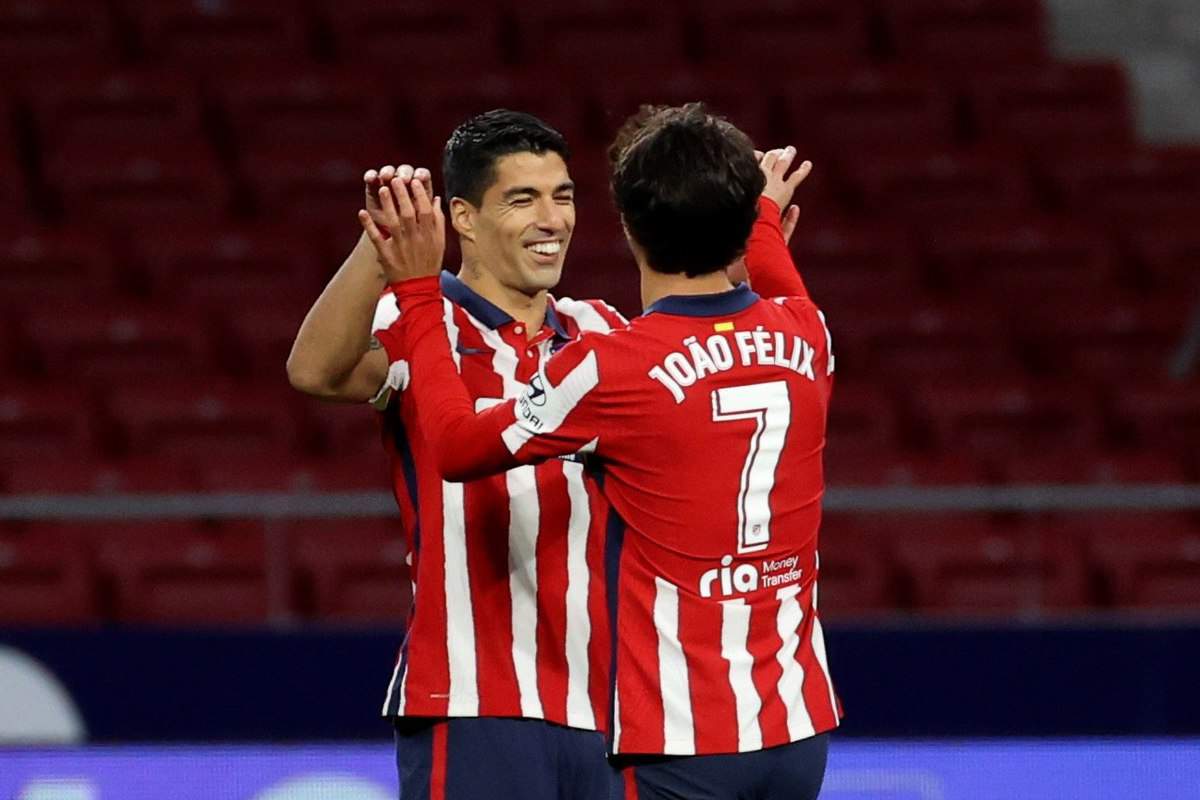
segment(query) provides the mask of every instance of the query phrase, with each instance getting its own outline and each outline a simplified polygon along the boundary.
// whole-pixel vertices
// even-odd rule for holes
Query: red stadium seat
[[[378,446],[334,459],[327,458],[299,462],[291,461],[282,463],[272,455],[229,456],[199,464],[200,485],[205,491],[228,492],[261,491],[292,492],[391,491],[388,461],[382,446]]]
[[[68,538],[51,531],[31,530],[14,534],[0,533],[0,625],[17,626],[75,625],[97,621],[98,617],[94,578],[84,551]]]
[[[1200,269],[1196,268],[1200,260],[1200,229],[1190,226],[1169,223],[1160,225],[1153,223],[1128,234],[1126,241],[1132,260],[1138,271],[1137,276],[1139,284],[1157,290],[1185,296],[1195,296],[1196,290],[1200,289]]]
[[[1117,63],[1079,63],[1075,64],[1051,64],[1031,72],[1009,72],[975,77],[968,82],[967,92],[975,129],[984,138],[1018,142],[1031,147],[1075,142],[1083,144],[1132,142],[1135,135],[1131,99],[1128,92],[1123,68]]]
[[[217,4],[192,0],[129,0],[125,5],[138,32],[140,46],[152,59],[183,65],[201,67],[207,71],[236,67],[247,62],[263,63],[267,68],[283,59],[308,56],[308,21],[303,3],[298,0],[223,0]]]
[[[119,281],[116,266],[105,236],[89,233],[84,226],[53,227],[29,225],[5,227],[0,236],[0,306],[9,314],[46,302],[67,303],[96,300],[117,294]]]
[[[379,414],[367,404],[323,403],[310,399],[304,405],[305,427],[312,432],[316,443],[325,451],[342,455],[378,451],[382,446],[382,429],[378,418]]]
[[[31,217],[32,212],[26,179],[20,167],[15,143],[5,133],[0,124],[0,210],[6,217],[19,219]],[[8,111],[2,102],[0,103],[0,114]]]
[[[951,98],[939,81],[923,73],[859,71],[842,78],[804,78],[785,84],[781,107],[789,138],[818,143],[834,152],[844,153],[849,160],[861,157],[864,147],[874,151],[880,148],[923,152],[931,148],[948,146],[956,136]]]
[[[101,382],[132,378],[163,377],[192,373],[209,368],[212,362],[207,333],[200,319],[185,313],[154,308],[124,307],[94,308],[54,309],[28,315],[23,328],[24,337],[42,372],[51,379],[76,385],[81,381]]]
[[[1144,148],[1136,152],[1101,150],[1094,152],[1068,152],[1050,157],[1043,168],[1054,185],[1058,202],[1068,210],[1101,216],[1128,225],[1137,220],[1160,221],[1166,219],[1193,220],[1200,211],[1200,148],[1175,147]]]
[[[232,308],[223,313],[216,329],[220,346],[219,351],[222,368],[228,373],[244,377],[269,378],[284,376],[286,362],[309,303],[317,297],[314,291],[303,298],[287,299],[281,307],[271,303],[260,305],[256,304]]]
[[[583,0],[568,5],[550,0],[525,0],[511,17],[516,26],[520,53],[523,60],[533,63],[578,68],[592,74],[598,69],[606,72],[621,71],[630,76],[642,74],[645,69],[676,65],[686,60],[685,39],[681,21],[670,4],[650,4],[634,0]]]
[[[810,222],[804,217],[792,242],[794,259],[809,290],[827,314],[832,328],[838,328],[837,320],[844,314],[859,317],[866,313],[864,306],[875,307],[872,299],[886,301],[901,296],[911,303],[922,294],[922,277],[914,240],[903,227],[887,224],[872,225],[865,222],[849,220]],[[799,192],[807,192],[807,180]]]
[[[339,55],[346,59],[367,64],[372,69],[397,69],[410,76],[415,73],[451,71],[456,73],[475,72],[482,76],[512,58],[501,24],[500,5],[468,5],[434,4],[424,0],[321,0],[319,5],[332,30]]]
[[[274,453],[283,458],[294,449],[298,436],[293,411],[295,400],[292,393],[283,386],[237,386],[210,380],[198,383],[174,382],[151,386],[121,388],[114,391],[108,405],[125,451],[137,455],[180,453],[196,458],[247,453]]]
[[[119,57],[115,43],[108,4],[99,0],[88,0],[84,2],[64,3],[54,0],[3,0],[0,4],[0,67],[6,75],[24,74],[34,76],[46,69],[57,68],[68,62],[75,69],[86,69],[113,62]]]
[[[664,105],[682,105],[689,102],[701,101],[706,103],[712,112],[728,118],[758,143],[769,143],[771,134],[770,96],[759,87],[759,91],[749,91],[745,81],[733,78],[720,68],[701,71],[692,68],[659,70],[633,81],[614,81],[592,86],[590,91],[603,116],[603,123],[594,127],[606,146],[623,121],[645,104]]]
[[[795,68],[799,64],[827,69],[832,65],[867,61],[869,42],[867,16],[861,3],[842,0],[810,0],[804,3],[772,3],[743,6],[718,0],[689,3],[689,12],[698,24],[702,58],[705,62],[735,69],[747,66],[746,54],[754,53],[750,63],[756,68],[769,64],[773,67]]]
[[[842,383],[836,389],[836,402],[831,402],[827,425],[827,441],[829,450],[885,452],[895,449],[899,444],[899,421],[889,393],[877,386]]]
[[[46,162],[46,177],[51,191],[58,197],[68,220],[128,226],[175,223],[184,218],[191,224],[224,219],[229,212],[230,198],[228,181],[210,149],[199,139],[149,143],[131,141],[98,148],[90,142],[71,142],[58,149]]]
[[[295,522],[289,525],[294,569],[306,589],[312,615],[322,621],[388,623],[393,625],[406,619],[410,607],[412,586],[405,542],[399,521],[393,518]]]
[[[1023,65],[1044,60],[1046,56],[1046,38],[1041,0],[883,0],[882,9],[895,53],[902,61],[951,67],[957,70],[972,69],[993,69],[1000,66]]]
[[[134,257],[141,270],[151,293],[167,302],[223,309],[233,302],[245,306],[255,302],[266,311],[282,296],[305,295],[314,300],[320,291],[322,277],[333,267],[320,261],[310,241],[293,229],[282,226],[228,226],[212,227],[190,226],[182,231],[148,231],[133,243]]]
[[[83,142],[90,146],[127,142],[166,142],[193,139],[202,134],[200,101],[188,76],[178,73],[157,72],[108,71],[99,74],[79,73],[68,75],[54,74],[32,80],[24,92],[41,145],[51,151],[71,142]]]
[[[905,487],[973,484],[987,483],[992,476],[981,462],[959,452],[943,452],[912,454],[893,451],[844,450],[831,446],[824,453],[825,476],[827,485],[838,487],[849,486]]]
[[[1024,215],[1036,207],[1028,177],[1010,158],[1001,153],[978,152],[966,153],[937,152],[920,155],[853,156],[846,166],[847,177],[857,198],[869,213],[927,221],[977,219],[984,214]]]
[[[197,477],[178,455],[135,459],[98,461],[78,456],[63,458],[60,454],[58,458],[25,462],[21,466],[6,470],[7,475],[0,475],[5,491],[12,494],[116,494],[182,492],[195,491],[200,487]]]
[[[1164,513],[1124,513],[1073,519],[1069,523],[1082,533],[1090,560],[1103,577],[1112,603],[1118,607],[1190,613],[1200,604],[1200,528],[1183,517]]]
[[[94,422],[92,404],[74,387],[66,388],[63,383],[23,386],[7,381],[0,389],[0,458],[16,464],[62,457],[64,453],[83,458],[93,454],[98,444],[97,428]]]
[[[213,528],[178,525],[168,536],[161,522],[138,532],[136,523],[125,527],[121,535],[107,536],[98,545],[99,560],[113,584],[115,618],[128,623],[179,624],[262,624],[273,612],[287,611],[273,600],[262,526],[257,524],[228,524]],[[286,575],[282,575],[280,598],[286,599]]]
[[[254,200],[259,215],[272,223],[288,222],[297,224],[334,226],[344,229],[357,223],[355,213],[363,204],[363,173],[379,155],[380,149],[376,143],[364,140],[353,146],[331,152],[315,152],[308,147],[270,148],[244,154],[241,164],[241,176]]]
[[[1031,292],[1082,290],[1088,287],[1101,287],[1114,281],[1117,275],[1115,247],[1100,231],[1085,225],[1054,218],[1029,217],[1021,219],[999,220],[985,219],[975,223],[948,227],[933,225],[926,238],[929,260],[943,283],[957,290],[970,292],[976,296],[997,296],[1015,299]]]
[[[1022,313],[1020,339],[1039,370],[1048,374],[1075,374],[1103,384],[1120,385],[1130,381],[1163,380],[1167,375],[1172,357],[1185,333],[1190,310],[1189,298],[1169,298],[1139,302],[1116,292],[1093,294],[1066,291],[1056,294],[1045,294],[1040,301],[1032,299]],[[1082,308],[1087,313],[1071,313]]]
[[[1189,459],[1195,459],[1200,450],[1200,386],[1164,382],[1157,384],[1136,384],[1118,389],[1113,400],[1112,415],[1122,438],[1137,444],[1178,453]]]
[[[405,107],[400,110],[401,124],[407,141],[413,130],[419,136],[420,152],[396,156],[412,160],[427,159],[439,160],[442,148],[454,129],[469,118],[489,110],[500,108],[522,111],[535,115],[564,135],[570,145],[582,151],[579,141],[594,135],[584,118],[585,108],[579,93],[567,90],[547,92],[544,87],[545,73],[534,70],[509,70],[501,72],[489,70],[466,82],[456,75],[432,76],[421,81],[421,89],[404,99]]]
[[[1166,454],[1150,451],[1142,451],[1111,453],[1092,449],[1061,450],[1013,454],[1002,467],[1006,481],[1015,484],[1133,484],[1184,483],[1189,479],[1183,464]]]
[[[999,455],[1047,448],[1092,446],[1100,441],[1101,422],[1094,398],[1087,389],[1068,384],[1036,385],[1017,381],[981,378],[975,381],[949,380],[943,383],[928,383],[913,392],[914,411],[929,427],[940,447],[952,447],[980,455]]]
[[[887,540],[867,534],[854,527],[851,520],[842,515],[826,514],[822,520],[819,537],[819,610],[822,617],[835,618],[866,615],[895,610],[898,603],[892,565],[887,546]]]
[[[980,516],[970,516],[891,513],[874,521],[880,533],[890,532],[894,556],[911,578],[914,608],[922,611],[971,615],[999,615],[1035,618],[1049,612],[1077,609],[1090,605],[1084,565],[1078,542],[1068,536],[1052,535],[1028,525],[1013,529],[999,526]]]
[[[904,381],[925,380],[945,375],[978,376],[1019,372],[1022,368],[1005,323],[988,306],[913,302],[900,294],[870,309],[848,306],[844,314],[844,324],[839,324],[841,317],[829,316],[839,373],[891,377]]]
[[[307,148],[326,153],[370,147],[377,153],[390,153],[403,142],[405,149],[412,149],[415,136],[398,137],[392,114],[394,104],[384,88],[376,82],[364,80],[362,72],[319,71],[309,68],[264,76],[257,70],[234,74],[214,82],[212,92],[227,121],[235,143],[240,149],[257,152],[275,147]],[[387,40],[393,48],[395,40]]]

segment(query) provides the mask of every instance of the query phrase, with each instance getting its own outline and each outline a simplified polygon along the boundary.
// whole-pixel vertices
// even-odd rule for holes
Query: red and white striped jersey
[[[817,605],[817,540],[823,491],[822,455],[834,364],[825,318],[806,295],[774,221],[756,227],[757,241],[774,236],[772,247],[757,248],[750,274],[760,288],[788,288],[792,295],[765,300],[744,285],[722,294],[664,298],[626,328],[603,335],[585,334],[546,363],[521,397],[477,416],[454,376],[445,345],[436,280],[411,280],[397,287],[413,369],[428,377],[416,391],[422,428],[438,449],[438,467],[448,477],[463,477],[570,453],[589,453],[598,465],[608,511],[606,553],[613,673],[611,748],[616,753],[706,754],[756,750],[805,738],[837,727],[841,712],[831,681]]]
[[[389,716],[499,716],[537,718],[584,729],[603,728],[607,709],[606,656],[607,628],[602,565],[604,501],[585,480],[579,460],[559,459],[464,483],[442,481],[429,447],[416,425],[414,388],[423,383],[421,374],[411,375],[397,323],[399,311],[390,292],[378,304],[374,329],[391,362],[388,380],[374,403],[383,410],[385,444],[392,458],[394,490],[407,533],[414,587],[408,627],[382,712]],[[626,323],[616,311],[600,301],[550,300],[544,329],[530,340],[523,326],[449,273],[442,274],[440,314],[451,339],[447,355],[460,373],[474,408],[483,409],[520,395],[551,354],[584,331],[603,332]]]

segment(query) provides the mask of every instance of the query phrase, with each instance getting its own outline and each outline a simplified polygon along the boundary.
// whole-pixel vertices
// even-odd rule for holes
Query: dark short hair
[[[609,150],[612,187],[616,205],[632,238],[645,252],[650,268],[663,273],[685,273],[689,278],[721,270],[743,253],[757,214],[757,202],[765,183],[749,138],[731,123],[710,113],[702,103],[691,103],[678,107],[644,107],[625,122]]]
[[[566,162],[570,154],[565,138],[556,130],[532,114],[496,108],[473,117],[458,126],[446,142],[443,153],[443,180],[447,198],[459,197],[477,206],[482,202],[483,195],[496,179],[496,163],[499,158],[513,153],[530,152],[540,155],[549,152],[557,152]]]

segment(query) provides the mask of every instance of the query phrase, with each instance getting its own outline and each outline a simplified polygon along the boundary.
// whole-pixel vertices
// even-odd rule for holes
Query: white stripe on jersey
[[[678,589],[672,584],[655,575],[656,592],[653,613],[653,617],[658,637],[658,661],[664,718],[664,755],[693,755],[695,751],[695,739],[687,660],[678,636],[679,610]]]
[[[537,410],[535,422],[518,413],[515,421],[503,431],[502,438],[511,453],[516,453],[536,435],[550,433],[556,430],[587,393],[597,386],[599,382],[597,359],[594,351],[590,351],[565,377],[558,386],[551,385],[543,369],[539,372],[543,384],[544,402]],[[522,396],[518,403],[517,409],[530,402],[527,396]]]
[[[399,690],[399,707],[396,715],[402,715],[404,710],[404,686],[407,676],[407,669],[403,677],[400,676],[400,671],[403,664],[403,657],[398,658],[390,681],[381,714],[384,716],[389,716],[389,709],[395,692]],[[397,689],[397,679],[401,680]]]
[[[829,669],[823,634],[823,630],[818,617],[814,616],[813,623],[812,644],[814,652],[824,674],[823,677],[828,691],[832,712],[835,720],[838,716],[837,702]]]
[[[444,531],[444,585],[447,622],[447,648],[450,681],[447,714],[451,716],[478,716],[478,692],[474,620],[468,575],[463,484],[442,481]]]
[[[538,691],[537,646],[538,612],[537,605],[537,545],[540,511],[536,474],[534,466],[522,466],[510,470],[505,474],[510,510],[508,549],[509,580],[511,597],[512,659],[518,687],[522,716],[540,718],[545,716]]]
[[[450,351],[456,368],[461,374],[461,356],[458,351],[459,329],[455,320],[454,313],[455,305],[448,299],[443,297],[443,316],[449,341]]]
[[[540,509],[535,468],[531,466],[521,466],[508,471],[505,475],[509,501],[508,558],[511,611],[512,657],[520,701],[522,716],[540,718],[545,716],[538,689],[537,648],[538,609],[537,604],[537,543],[539,532]],[[526,387],[516,377],[519,359],[515,349],[495,330],[486,326],[467,313],[466,317],[478,331],[486,346],[493,350],[492,369],[502,381],[502,397],[506,399],[519,396]],[[494,403],[480,399],[477,403],[477,411]]]
[[[825,315],[822,311],[818,310],[817,314],[825,331],[827,343],[827,375],[833,374],[835,370],[835,358],[832,349],[832,338],[827,323]]]
[[[587,301],[577,300],[567,297],[554,299],[555,310],[573,318],[582,331],[592,331],[606,333],[611,331],[612,327],[604,317]],[[611,306],[604,304],[606,308],[624,324],[628,323],[622,315]]]
[[[800,593],[800,585],[793,585],[777,590],[776,597],[780,602],[776,621],[778,634],[782,643],[776,657],[783,670],[778,683],[778,692],[787,710],[787,725],[790,739],[794,741],[815,735],[815,730],[805,704],[803,693],[804,669],[795,657],[800,643],[798,632],[804,616],[796,596]]]
[[[612,753],[620,753],[621,724],[620,720],[619,681],[615,674],[616,665],[614,661],[612,667],[614,674],[611,679],[612,683],[612,718],[611,723],[612,737]]]
[[[568,674],[566,714],[568,724],[575,727],[594,729],[596,723],[589,691],[589,673],[588,645],[591,635],[589,605],[589,584],[590,576],[587,561],[587,546],[591,517],[589,500],[584,483],[582,464],[564,461],[563,466],[570,502],[567,545],[566,652]]]
[[[751,677],[754,660],[747,647],[750,623],[751,607],[740,599],[722,601],[721,655],[729,664],[729,682],[735,698],[738,733],[738,752],[756,751],[762,748],[762,732],[757,718],[763,704]]]

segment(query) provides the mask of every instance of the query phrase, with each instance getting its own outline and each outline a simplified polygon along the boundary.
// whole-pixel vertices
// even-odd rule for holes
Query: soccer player
[[[627,798],[816,798],[824,773],[828,731],[837,726],[841,712],[831,682],[817,607],[817,538],[823,489],[821,461],[834,364],[826,323],[794,271],[772,203],[756,215],[765,175],[778,181],[781,158],[771,153],[760,165],[746,136],[693,104],[638,117],[619,139],[611,185],[638,266],[646,313],[627,328],[582,336],[544,364],[520,398],[478,413],[453,364],[436,273],[442,254],[445,221],[420,182],[396,183],[383,205],[390,240],[366,214],[359,214],[399,298],[405,351],[421,381],[413,386],[421,429],[445,480],[464,480],[557,456],[588,454],[600,468],[603,493],[608,500],[606,557],[611,639],[611,752]],[[727,277],[750,241],[761,269],[750,268],[758,287],[778,296],[766,299]]]
[[[295,388],[326,399],[374,403],[381,409],[397,499],[408,540],[414,588],[408,627],[382,712],[396,720],[397,758],[403,798],[604,798],[608,776],[601,727],[605,725],[607,628],[602,575],[602,504],[575,460],[557,460],[463,483],[442,481],[434,453],[416,426],[414,388],[425,378],[410,373],[395,324],[399,311],[365,235],[306,316],[289,359],[288,374]],[[512,111],[492,111],[470,119],[456,129],[445,146],[443,167],[452,223],[461,243],[463,262],[458,275],[441,275],[439,317],[454,334],[454,356],[475,407],[484,408],[518,396],[549,355],[585,330],[606,331],[626,322],[604,302],[549,298],[547,291],[558,282],[576,219],[564,138],[538,118]],[[375,212],[393,177],[429,181],[428,171],[389,167],[365,174],[368,208]]]

